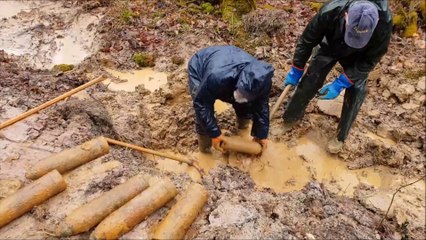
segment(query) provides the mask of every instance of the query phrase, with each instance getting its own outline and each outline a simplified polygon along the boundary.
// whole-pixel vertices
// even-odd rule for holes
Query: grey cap
[[[353,48],[359,49],[365,47],[368,43],[372,36],[375,28],[379,20],[379,14],[376,5],[368,1],[357,1],[352,4],[349,8],[348,13],[348,17],[344,39],[347,45]]]

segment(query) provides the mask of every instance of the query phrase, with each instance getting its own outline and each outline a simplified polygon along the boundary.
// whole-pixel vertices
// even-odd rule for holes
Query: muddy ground
[[[331,102],[313,100],[302,122],[293,131],[282,133],[281,108],[271,123],[271,145],[260,158],[236,154],[224,155],[214,152],[210,155],[198,154],[194,124],[194,115],[187,89],[186,61],[200,48],[220,44],[234,44],[271,63],[276,69],[270,103],[275,102],[281,91],[282,80],[290,65],[295,42],[314,10],[299,1],[258,1],[258,9],[244,18],[242,29],[230,26],[216,13],[205,13],[197,5],[165,0],[154,1],[87,1],[28,1],[27,5],[7,0],[11,12],[0,21],[0,70],[0,120],[4,121],[78,86],[100,74],[107,74],[110,79],[12,126],[0,131],[0,197],[6,197],[30,181],[25,178],[25,170],[44,157],[102,135],[158,150],[178,153],[199,160],[202,168],[209,172],[202,180],[190,166],[114,146],[109,154],[65,174],[68,189],[1,229],[0,238],[51,238],[56,226],[74,209],[140,172],[155,176],[171,178],[181,192],[193,181],[201,181],[209,191],[209,202],[186,235],[188,239],[234,238],[327,239],[333,238],[378,239],[425,238],[425,180],[404,189],[398,194],[388,217],[380,225],[394,192],[399,186],[418,179],[425,174],[425,29],[419,29],[417,38],[403,39],[395,31],[388,53],[370,77],[367,97],[342,153],[334,157],[325,152],[325,143],[335,132],[340,114],[341,98]],[[122,238],[146,238],[172,205],[173,200]],[[150,71],[167,73],[167,82],[145,72],[134,72],[140,68],[131,58],[138,52],[155,54],[155,65]],[[235,124],[235,113],[225,105],[217,113],[220,126],[229,135],[240,135],[247,138],[247,133],[238,133]],[[51,69],[54,64],[75,64],[74,70],[66,72]],[[125,69],[144,80],[126,80]],[[330,81],[338,72],[339,66],[329,76]],[[88,238],[89,232],[72,238]],[[111,68],[120,71],[111,75]]]

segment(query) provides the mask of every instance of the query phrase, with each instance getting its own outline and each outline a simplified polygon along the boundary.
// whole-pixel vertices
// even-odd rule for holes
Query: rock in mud
[[[373,81],[377,81],[381,76],[381,69],[379,68],[375,69],[374,71],[370,72],[368,76],[368,80]]]
[[[377,110],[371,110],[367,112],[367,115],[374,118],[379,117],[381,113],[380,112],[380,111],[376,109]]]
[[[392,95],[390,91],[386,89],[386,90],[383,91],[382,95],[386,100],[389,99],[390,96]]]
[[[116,136],[116,133],[112,123],[112,120],[107,111],[102,105],[101,103],[94,100],[87,100],[71,99],[64,104],[59,107],[59,111],[64,119],[71,122],[76,121],[76,122],[83,121],[84,118],[90,123],[91,127],[88,131],[92,132],[95,136],[100,135],[104,135],[114,137]]]
[[[341,95],[339,95],[336,99],[332,100],[318,100],[317,105],[320,111],[327,115],[332,116],[334,116],[340,119],[342,106],[343,106],[343,96]]]
[[[384,124],[380,124],[377,128],[376,134],[381,137],[385,138],[389,138],[391,135],[391,133],[392,129],[388,125]]]
[[[315,240],[317,238],[313,237],[315,236],[309,233],[307,233],[306,236],[307,239],[311,240]]]
[[[7,61],[7,57],[6,54],[4,50],[0,50],[0,62],[6,62]]]
[[[398,99],[400,102],[404,102],[408,100],[411,95],[415,92],[415,88],[413,85],[407,84],[402,84],[395,88],[391,88],[391,93],[395,94],[395,95]]]
[[[259,213],[254,208],[237,204],[230,202],[225,202],[220,204],[216,209],[212,211],[209,217],[209,221],[212,227],[219,226],[225,227],[229,227],[234,225],[238,226],[248,222],[252,221],[258,217]]]
[[[0,199],[4,198],[14,193],[20,188],[21,188],[22,184],[19,180],[9,179],[2,179],[4,180],[0,180]]]
[[[419,78],[419,80],[416,87],[417,91],[419,91],[423,93],[425,93],[426,87],[426,76],[422,76],[424,77]]]
[[[412,110],[416,109],[420,107],[418,104],[410,103],[404,103],[403,105],[402,103],[402,108],[406,110]]]

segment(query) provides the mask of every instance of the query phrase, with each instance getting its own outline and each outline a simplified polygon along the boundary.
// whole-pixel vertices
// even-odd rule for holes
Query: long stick
[[[281,105],[284,100],[284,99],[291,87],[291,85],[286,86],[285,88],[279,97],[277,101],[273,107],[270,113],[269,119],[270,118],[271,120],[273,116],[278,109],[280,105]]]
[[[382,226],[384,220],[386,219],[390,209],[393,203],[395,197],[398,192],[403,188],[407,187],[416,183],[422,180],[426,177],[426,175],[423,176],[417,180],[413,182],[409,183],[405,185],[400,186],[394,193],[393,195],[390,203],[384,217],[382,219],[380,223],[380,226]]]
[[[161,152],[131,144],[112,139],[108,138],[106,138],[107,142],[111,144],[117,145],[128,148],[132,149],[145,153],[152,154],[158,156],[163,157],[180,162],[186,163],[191,166],[193,166],[202,176],[202,171],[198,166],[196,161],[194,160],[187,159],[187,158],[172,154],[166,153]]]
[[[7,121],[0,124],[0,130],[17,122],[28,117],[29,116],[42,110],[72,95],[93,85],[106,79],[106,77],[105,76],[101,76],[84,84],[61,95],[30,110],[15,117],[8,120]]]

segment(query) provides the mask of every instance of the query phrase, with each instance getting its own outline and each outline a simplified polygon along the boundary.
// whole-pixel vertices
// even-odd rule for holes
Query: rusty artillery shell
[[[92,233],[90,237],[92,239],[116,239],[128,232],[147,217],[176,196],[177,192],[176,188],[172,182],[164,180],[159,182],[145,190],[116,211],[111,214],[100,223]]]
[[[104,137],[98,137],[82,144],[77,146],[52,155],[35,164],[32,168],[27,171],[26,176],[29,179],[36,179],[42,176],[48,172],[55,169],[59,171],[59,173],[63,173],[73,169],[83,164],[109,153],[109,145]]]
[[[178,201],[172,208],[167,215],[158,226],[155,231],[153,235],[153,239],[183,239],[187,231],[202,209],[206,203],[208,199],[208,194],[205,188],[199,184],[195,183],[190,185],[183,195]]]
[[[110,214],[133,198],[144,190],[149,186],[148,181],[146,181],[143,175],[140,174],[133,177],[124,183],[103,194],[97,198],[94,199],[88,203],[76,209],[69,215],[65,218],[65,222],[60,226],[57,235],[62,237],[69,236],[85,232],[95,226]]]
[[[243,153],[256,155],[261,153],[262,152],[262,148],[260,144],[256,142],[252,141],[245,140],[240,138],[236,138],[224,137],[224,140],[221,146],[224,150],[228,150],[230,151]]]
[[[5,225],[29,211],[35,206],[42,203],[51,197],[65,190],[67,186],[63,178],[57,170],[53,170],[35,181],[19,190],[15,193],[4,199],[0,202],[0,227]]]

